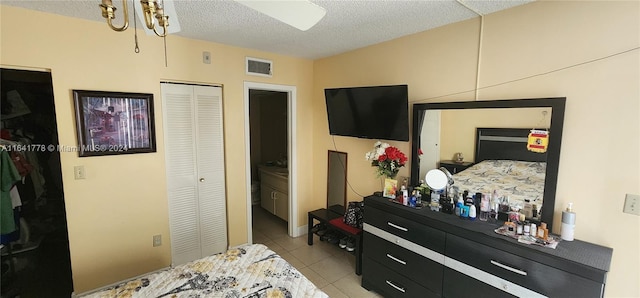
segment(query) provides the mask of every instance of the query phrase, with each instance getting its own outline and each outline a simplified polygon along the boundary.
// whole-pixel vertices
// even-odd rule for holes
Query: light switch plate
[[[86,179],[85,172],[84,166],[75,166],[74,169],[74,174],[75,180]]]
[[[211,56],[210,52],[205,51],[204,53],[203,51],[203,63],[206,64],[210,64],[211,62]]]
[[[153,247],[161,246],[162,244],[161,235],[154,235],[153,238]]]
[[[626,194],[624,207],[623,212],[640,216],[640,195],[630,194]]]

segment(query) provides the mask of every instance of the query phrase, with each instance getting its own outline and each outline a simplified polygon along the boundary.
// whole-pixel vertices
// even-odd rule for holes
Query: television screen
[[[393,85],[386,86],[339,88],[325,89],[325,95],[328,117],[330,135],[348,136],[371,139],[409,141],[408,106],[408,85]]]

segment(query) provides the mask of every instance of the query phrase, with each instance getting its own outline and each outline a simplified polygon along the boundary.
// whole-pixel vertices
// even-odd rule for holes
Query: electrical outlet
[[[624,207],[623,212],[640,216],[640,195],[628,194],[626,194]]]
[[[211,57],[210,52],[205,52],[207,51],[203,52],[203,63],[206,64],[211,64]]]
[[[161,246],[162,244],[162,242],[161,235],[154,235],[153,238],[153,247]]]
[[[84,166],[75,166],[74,169],[74,174],[75,180],[85,179],[85,171]]]

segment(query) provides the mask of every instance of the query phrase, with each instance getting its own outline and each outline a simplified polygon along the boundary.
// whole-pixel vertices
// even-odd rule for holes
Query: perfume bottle
[[[487,221],[491,212],[491,211],[489,199],[486,195],[479,194],[481,195],[480,204],[480,212],[479,219],[482,221]]]
[[[539,228],[537,228],[537,238],[541,239],[546,241],[548,239],[548,235],[547,224],[543,222],[542,222]]]

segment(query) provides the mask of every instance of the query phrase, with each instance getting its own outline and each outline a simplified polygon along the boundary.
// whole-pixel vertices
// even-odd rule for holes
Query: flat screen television
[[[409,141],[408,100],[408,85],[391,85],[389,86],[355,87],[345,88],[335,88],[325,89],[325,95],[328,118],[329,130],[331,135],[348,136],[361,138],[405,141]]]

